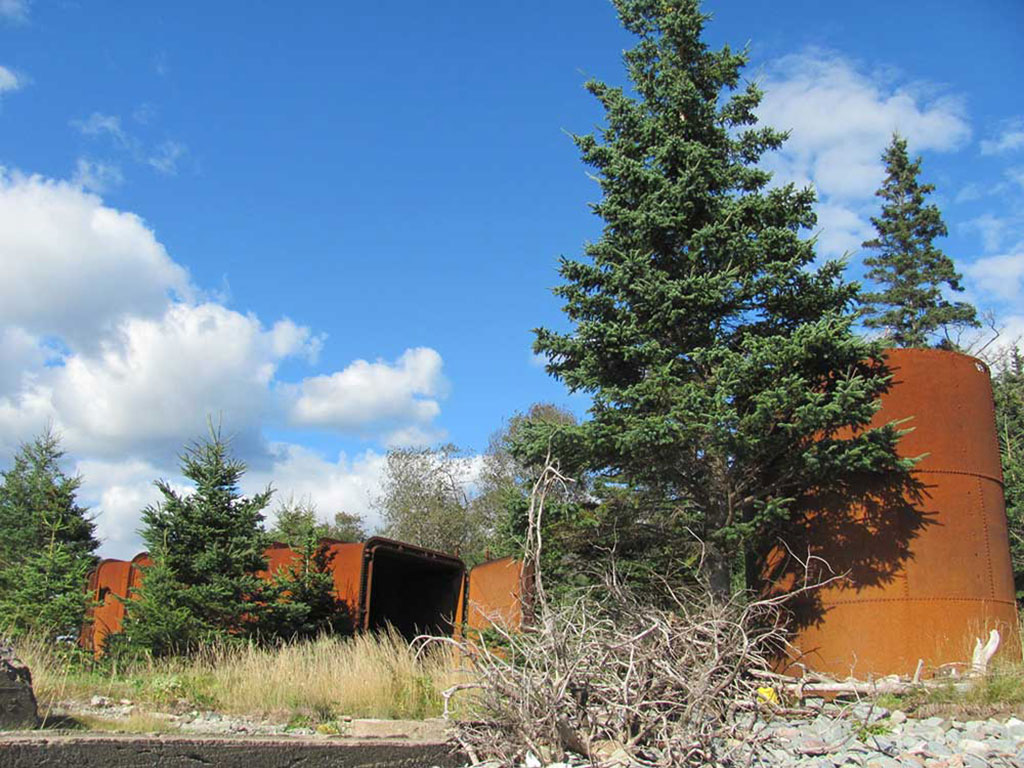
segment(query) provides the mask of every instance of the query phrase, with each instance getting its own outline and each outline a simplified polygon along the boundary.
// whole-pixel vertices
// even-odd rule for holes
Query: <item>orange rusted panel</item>
[[[812,554],[827,562],[836,574],[848,574],[795,602],[796,633],[792,643],[802,656],[798,660],[813,670],[832,675],[861,677],[913,673],[920,659],[931,669],[943,664],[969,661],[975,638],[986,639],[991,628],[1000,630],[1002,656],[1020,660],[1020,643],[990,379],[987,368],[973,357],[941,350],[892,350],[887,357],[894,380],[872,425],[905,419],[902,428],[913,430],[899,442],[900,455],[921,458],[914,469],[912,487],[889,488],[865,483],[840,494],[815,498],[806,514],[796,517],[785,533],[786,549],[777,548],[767,557],[765,573],[776,588],[791,589],[803,576],[798,560]]]
[[[502,559],[486,562],[471,569],[469,576],[467,626],[473,629],[482,630],[496,623],[509,628],[519,628],[522,621],[522,611],[521,590],[523,567],[522,561],[507,557]]]
[[[360,609],[360,589],[363,561],[364,543],[348,543],[333,541],[328,544],[328,553],[334,585],[334,593],[336,598],[347,605],[353,613]]]

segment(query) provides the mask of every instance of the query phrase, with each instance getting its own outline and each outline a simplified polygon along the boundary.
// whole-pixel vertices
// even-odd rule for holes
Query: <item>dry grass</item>
[[[101,731],[127,733],[168,733],[177,730],[177,726],[166,719],[143,713],[134,713],[126,718],[114,719],[88,715],[80,715],[75,718],[80,728],[91,731]]]
[[[209,649],[189,659],[167,659],[119,665],[111,663],[94,664],[56,652],[51,644],[27,641],[19,644],[17,651],[32,670],[36,694],[44,711],[62,700],[88,701],[95,694],[115,700],[125,699],[152,710],[210,709],[227,714],[242,714],[286,721],[302,715],[314,722],[324,722],[339,716],[386,718],[424,718],[441,713],[440,691],[451,684],[453,665],[450,652],[442,650],[417,658],[403,639],[395,634],[364,634],[349,638],[326,637],[273,649],[244,644]]]

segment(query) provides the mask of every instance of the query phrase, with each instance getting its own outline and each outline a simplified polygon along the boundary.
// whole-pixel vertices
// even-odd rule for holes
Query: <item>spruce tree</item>
[[[9,470],[1,473],[0,498],[0,629],[12,634],[39,631],[55,635],[77,634],[82,622],[87,601],[85,590],[87,572],[97,562],[94,553],[98,546],[94,523],[87,510],[77,503],[76,496],[82,481],[81,476],[68,476],[60,466],[64,456],[58,435],[47,429],[31,442],[22,445]]]
[[[887,175],[882,186],[875,194],[883,200],[881,216],[871,219],[878,235],[861,246],[875,252],[864,259],[868,278],[878,286],[878,290],[862,296],[868,311],[864,322],[867,327],[885,329],[891,342],[897,347],[925,347],[937,342],[939,346],[956,347],[951,331],[958,328],[979,326],[975,308],[967,302],[950,302],[943,295],[943,290],[962,291],[961,278],[949,257],[935,246],[934,239],[947,236],[948,230],[936,205],[927,203],[927,196],[935,190],[933,185],[919,183],[921,158],[910,161],[905,138],[895,135],[882,156]]]
[[[1005,502],[1009,533],[1012,564],[1018,600],[1024,600],[1024,356],[1018,347],[1012,351],[993,378],[993,385],[997,431],[1000,444],[1004,486]]]
[[[264,554],[269,539],[262,528],[263,512],[272,497],[272,488],[248,498],[242,496],[238,485],[247,467],[230,455],[229,446],[216,431],[208,439],[191,444],[181,457],[182,474],[196,486],[193,494],[178,494],[166,480],[156,482],[164,500],[143,510],[143,527],[140,532],[154,564],[144,570],[140,586],[128,602],[124,632],[130,644],[156,654],[191,651],[200,643],[216,639],[259,635],[269,607],[279,597],[270,585],[257,574],[268,566]]]
[[[727,47],[712,51],[701,38],[706,20],[696,0],[613,0],[623,24],[639,41],[624,55],[632,90],[592,81],[586,86],[605,109],[606,124],[595,134],[574,137],[585,163],[594,169],[603,194],[593,211],[605,222],[602,237],[585,248],[585,260],[561,260],[562,285],[556,289],[572,328],[567,332],[538,328],[534,349],[548,358],[547,370],[573,390],[592,394],[590,419],[577,427],[560,426],[550,445],[563,461],[580,459],[630,492],[634,525],[643,526],[660,517],[665,531],[693,530],[704,544],[702,574],[720,600],[727,596],[743,549],[764,542],[804,494],[850,472],[900,468],[893,450],[898,434],[894,427],[864,430],[886,385],[878,348],[851,331],[856,286],[843,281],[843,264],[832,260],[816,267],[813,241],[801,236],[815,223],[813,190],[773,186],[758,160],[783,144],[785,134],[755,124],[761,91],[740,79],[748,55]],[[534,455],[548,449],[541,429],[533,441]]]

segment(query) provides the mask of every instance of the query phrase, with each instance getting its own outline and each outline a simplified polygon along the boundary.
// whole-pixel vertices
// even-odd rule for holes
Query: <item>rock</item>
[[[0,649],[0,730],[8,730],[24,728],[35,728],[38,724],[38,713],[36,701],[32,687],[30,670],[10,653]]]
[[[906,713],[900,710],[894,710],[889,717],[890,721],[894,724],[900,724],[904,723],[908,720]]]
[[[104,708],[110,706],[110,700],[106,697],[98,695],[93,695],[90,700],[90,706],[97,708]]]
[[[964,738],[960,740],[957,745],[959,750],[965,753],[973,754],[983,756],[989,752],[989,747],[985,742],[973,739]]]

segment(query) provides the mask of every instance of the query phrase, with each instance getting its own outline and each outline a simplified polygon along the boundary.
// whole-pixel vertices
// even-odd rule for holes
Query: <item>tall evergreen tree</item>
[[[573,327],[568,333],[538,328],[534,349],[548,357],[547,370],[573,390],[592,393],[591,419],[577,427],[560,426],[552,447],[563,460],[584,459],[644,501],[631,510],[638,525],[658,516],[669,521],[664,530],[692,529],[705,544],[702,572],[717,597],[727,596],[741,545],[763,540],[803,494],[847,472],[901,467],[894,456],[896,429],[848,431],[868,424],[885,384],[877,347],[859,338],[851,329],[856,287],[842,280],[843,265],[833,260],[815,268],[813,242],[800,235],[815,223],[813,190],[769,186],[770,174],[757,165],[764,153],[781,147],[785,135],[756,123],[755,111],[762,95],[752,83],[739,89],[747,54],[729,49],[712,50],[701,40],[706,19],[696,0],[614,0],[622,24],[640,40],[624,57],[634,92],[592,80],[586,86],[604,107],[607,125],[596,134],[574,137],[585,163],[594,168],[604,196],[593,211],[605,221],[602,238],[586,247],[587,260],[561,260],[562,285],[555,290]],[[547,450],[543,429],[531,439],[534,454]]]
[[[883,155],[887,175],[876,195],[883,200],[882,215],[871,219],[877,233],[876,237],[863,243],[863,247],[874,251],[863,260],[869,268],[867,275],[880,289],[863,295],[868,310],[864,325],[886,330],[893,344],[900,347],[925,347],[936,341],[941,346],[957,346],[949,331],[959,328],[980,326],[975,308],[967,302],[950,302],[943,295],[943,290],[962,291],[961,278],[949,257],[934,245],[934,240],[949,234],[939,209],[926,201],[935,186],[919,182],[921,158],[910,161],[905,138],[895,135]]]
[[[60,465],[65,454],[55,433],[47,429],[31,442],[22,445],[10,469],[1,474],[0,497],[0,629],[16,634],[37,630],[57,634],[76,633],[81,625],[86,605],[85,583],[87,572],[95,564],[94,552],[98,546],[94,523],[87,510],[77,503],[76,497],[82,478],[66,474]]]
[[[1000,445],[1004,485],[1005,503],[1009,530],[1011,555],[1018,600],[1024,600],[1024,356],[1018,347],[1012,352],[993,378],[993,386],[997,429]]]
[[[259,634],[269,606],[279,598],[270,585],[256,574],[268,566],[264,554],[269,541],[260,523],[273,492],[271,488],[248,498],[242,496],[238,485],[246,469],[245,464],[230,455],[229,445],[214,431],[209,439],[191,444],[181,458],[182,474],[195,484],[195,492],[183,496],[162,480],[156,483],[164,500],[143,510],[141,535],[155,564],[145,570],[140,586],[128,602],[124,633],[127,642],[155,653],[186,652],[202,642],[225,636],[245,637]]]

